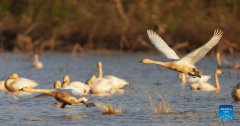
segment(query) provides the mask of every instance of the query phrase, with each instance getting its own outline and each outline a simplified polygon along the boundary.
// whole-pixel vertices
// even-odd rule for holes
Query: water
[[[16,100],[4,92],[0,92],[0,117],[1,125],[82,125],[93,126],[111,125],[118,126],[135,125],[160,126],[158,125],[168,126],[179,125],[177,126],[194,125],[198,126],[209,125],[213,126],[218,119],[217,112],[219,104],[233,104],[234,108],[234,120],[228,121],[224,121],[225,125],[229,125],[240,126],[240,104],[232,102],[231,93],[232,87],[238,83],[237,76],[240,71],[233,71],[229,69],[222,69],[224,73],[220,77],[221,92],[218,96],[213,92],[204,92],[191,91],[188,86],[182,86],[177,79],[176,72],[160,67],[153,65],[144,65],[138,62],[141,58],[150,57],[154,59],[166,60],[159,55],[135,54],[110,54],[112,55],[88,54],[78,55],[73,58],[70,53],[46,53],[40,56],[41,59],[44,64],[44,68],[38,71],[32,67],[32,56],[25,54],[0,53],[0,76],[3,80],[9,73],[16,72],[20,74],[20,76],[32,79],[40,83],[39,88],[51,88],[54,80],[62,80],[62,76],[67,74],[71,77],[72,81],[81,81],[85,82],[88,77],[97,73],[96,62],[100,59],[103,63],[103,67],[105,75],[110,74],[126,79],[130,82],[130,86],[126,87],[126,94],[114,94],[110,96],[103,97],[93,96],[88,96],[89,101],[93,102],[110,103],[114,106],[121,106],[123,109],[123,114],[114,116],[102,115],[99,109],[95,108],[87,108],[83,105],[73,106],[68,106],[64,109],[60,109],[54,105],[56,99],[52,98],[37,99],[32,96],[20,97]],[[154,96],[154,92],[160,92],[165,99],[169,102],[173,109],[172,113],[162,115],[153,113],[148,101],[149,92],[157,100],[158,96]],[[206,57],[196,65],[204,69],[205,74],[213,75],[216,65],[214,57]],[[233,72],[233,77],[230,76],[229,72]],[[211,84],[216,83],[211,78]]]

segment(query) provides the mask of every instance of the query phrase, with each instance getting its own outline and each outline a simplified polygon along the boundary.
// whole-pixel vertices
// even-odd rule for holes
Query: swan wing
[[[221,30],[217,29],[214,32],[213,36],[212,37],[208,42],[197,49],[184,57],[180,60],[177,62],[181,62],[191,64],[193,65],[206,55],[219,41],[221,39],[223,32]]]
[[[155,47],[156,49],[157,47],[157,50],[164,54],[168,59],[180,59],[179,56],[178,57],[174,50],[170,48],[164,40],[153,31],[151,30],[147,30],[147,33],[149,38],[151,42]]]
[[[65,87],[56,89],[56,90],[61,91],[67,92],[68,94],[76,98],[80,98],[81,94],[82,95],[76,88],[68,86]]]
[[[35,81],[28,79],[24,78],[20,78],[20,79],[12,83],[12,87],[14,87],[16,91],[17,90],[24,88],[24,87],[33,88],[37,86],[38,86],[38,82],[37,84]]]

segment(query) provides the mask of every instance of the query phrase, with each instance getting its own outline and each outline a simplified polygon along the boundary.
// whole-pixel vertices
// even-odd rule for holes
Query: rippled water
[[[218,118],[216,113],[220,104],[233,104],[234,108],[234,119],[230,121],[224,121],[225,125],[240,126],[240,104],[232,102],[231,91],[234,85],[238,83],[237,76],[240,71],[233,71],[230,69],[223,69],[223,74],[219,76],[221,87],[221,91],[218,96],[213,92],[201,92],[191,91],[188,86],[182,86],[177,79],[176,72],[160,67],[153,65],[144,65],[137,62],[141,59],[148,56],[154,59],[160,59],[165,60],[159,55],[133,54],[113,54],[109,55],[91,54],[78,55],[73,58],[70,53],[46,53],[41,55],[41,59],[44,64],[44,68],[40,70],[35,70],[32,66],[32,56],[25,54],[0,53],[0,76],[3,80],[9,73],[16,72],[20,74],[20,76],[32,79],[40,83],[40,88],[51,88],[54,80],[61,80],[64,74],[68,74],[74,80],[84,81],[93,74],[97,72],[96,63],[100,59],[103,63],[104,73],[118,76],[127,80],[131,83],[126,89],[125,94],[114,94],[110,96],[101,97],[97,96],[87,96],[91,102],[111,103],[115,106],[120,106],[124,109],[122,115],[111,116],[109,115],[102,115],[99,109],[95,108],[87,108],[83,105],[73,106],[68,106],[64,109],[60,109],[54,105],[55,99],[51,98],[37,99],[32,96],[20,97],[16,100],[4,92],[0,92],[0,119],[1,125],[83,125],[92,126],[99,125],[124,125],[145,125],[150,126],[154,125],[173,126],[197,125],[201,126],[205,125],[209,125],[213,126],[216,122]],[[165,99],[169,102],[173,109],[173,112],[168,114],[154,114],[152,111],[148,101],[148,94],[153,94],[157,91],[161,93]],[[204,69],[204,73],[212,75],[216,67],[216,63],[214,57],[206,57],[196,65]],[[215,83],[212,78],[211,83]],[[229,73],[233,73],[231,77]],[[158,100],[156,95],[155,99]]]

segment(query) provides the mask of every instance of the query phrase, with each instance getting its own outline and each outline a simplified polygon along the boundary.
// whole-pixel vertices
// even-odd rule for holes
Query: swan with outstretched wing
[[[178,55],[176,54],[174,50],[170,48],[164,40],[153,31],[151,30],[147,30],[147,33],[152,44],[162,53],[169,59],[175,60],[176,61],[167,62],[163,62],[151,60],[147,58],[146,58],[140,61],[143,63],[148,64],[155,64],[177,71],[181,73],[187,74],[193,77],[201,77],[200,74],[199,70],[194,64],[204,57],[213,47],[217,45],[222,36],[223,32],[221,30],[217,29],[216,29],[212,37],[208,42],[197,49],[190,53],[184,57],[180,59]]]

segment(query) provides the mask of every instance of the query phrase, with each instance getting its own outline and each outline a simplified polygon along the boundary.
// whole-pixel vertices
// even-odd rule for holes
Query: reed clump
[[[121,112],[123,112],[121,107],[115,107],[115,108],[111,105],[113,104],[107,103],[109,104],[98,104],[97,106],[101,111],[103,115],[119,115],[123,113]]]
[[[149,95],[148,97],[149,103],[153,112],[157,114],[167,114],[173,112],[172,107],[170,105],[166,100],[165,102],[165,99],[159,95],[160,101],[157,101],[153,100],[153,98]]]

